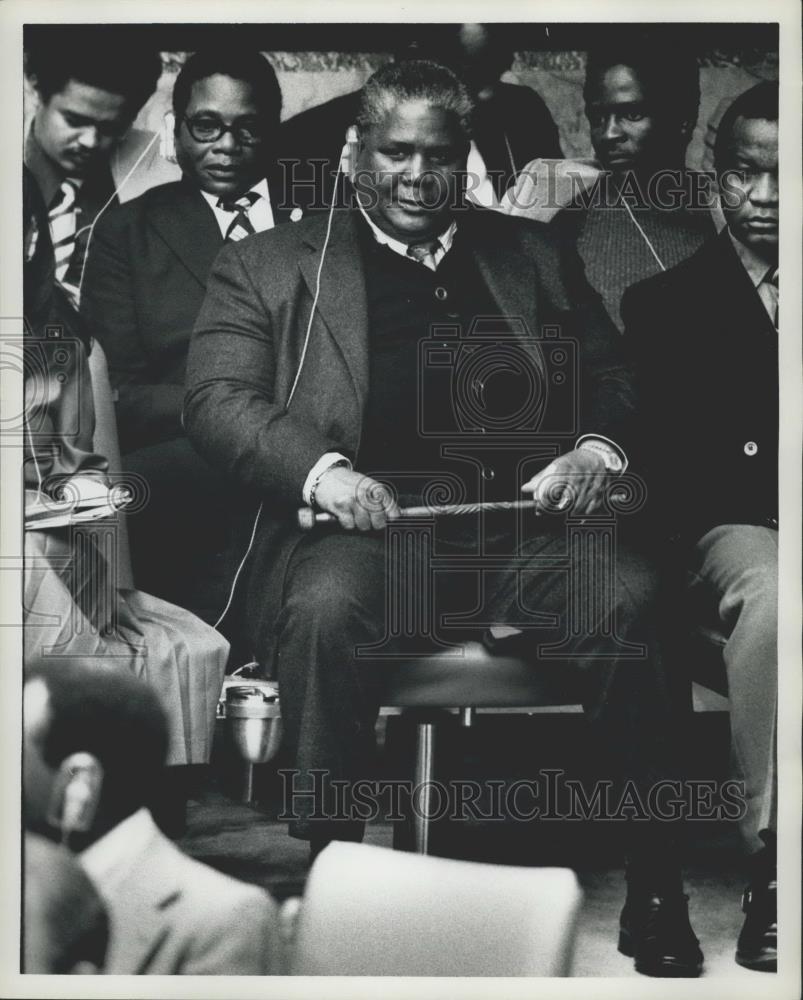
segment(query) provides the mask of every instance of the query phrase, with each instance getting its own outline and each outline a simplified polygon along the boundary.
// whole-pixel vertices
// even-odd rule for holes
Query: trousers
[[[432,607],[421,609],[425,620],[435,621],[439,638],[448,641],[479,637],[484,628],[470,622],[513,624],[523,632],[523,655],[538,659],[551,658],[544,646],[556,642],[571,650],[573,661],[560,660],[567,668],[578,667],[585,713],[613,776],[633,780],[641,790],[672,774],[674,758],[662,660],[654,638],[659,633],[660,587],[652,561],[635,546],[618,540],[611,550],[609,572],[600,572],[599,545],[576,545],[571,534],[554,527],[533,533],[508,561],[495,559],[492,572],[482,572],[482,559],[466,559],[468,569],[433,574]],[[338,780],[372,779],[374,772],[374,732],[383,662],[361,655],[361,647],[396,641],[400,657],[416,645],[415,628],[394,637],[387,596],[390,585],[421,588],[420,575],[389,557],[389,532],[360,534],[317,528],[296,547],[285,581],[284,599],[277,623],[278,644],[277,667],[286,745],[296,760],[294,790],[312,789],[316,770]],[[332,832],[326,816],[318,816],[302,794],[289,833],[302,838]],[[593,583],[588,593],[577,593],[572,567],[590,559],[592,572],[582,578]],[[358,839],[358,825],[338,824],[338,838]],[[582,605],[583,621],[578,629],[575,610]],[[449,616],[470,620],[450,625]]]
[[[738,524],[718,526],[706,533],[695,545],[688,583],[693,613],[699,622],[718,631],[724,637],[723,656],[726,669],[730,707],[731,748],[732,770],[735,777],[744,781],[747,810],[739,826],[748,853],[755,853],[764,846],[759,832],[777,830],[777,783],[776,760],[778,659],[777,642],[778,578],[778,532],[768,527]]]

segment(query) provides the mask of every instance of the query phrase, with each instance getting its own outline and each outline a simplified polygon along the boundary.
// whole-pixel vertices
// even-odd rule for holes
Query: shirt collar
[[[249,189],[249,192],[256,194],[261,198],[269,199],[268,181],[265,177]],[[220,196],[201,190],[201,193],[210,206],[215,210],[223,212],[228,211],[221,207],[218,203]]]
[[[29,128],[25,143],[24,154],[24,162],[34,176],[36,180],[46,206],[50,207],[66,176],[59,166],[49,157],[41,146],[35,134],[35,117]],[[69,178],[76,188],[80,188],[83,179],[77,178]]]
[[[79,854],[78,859],[87,873],[96,885],[103,893],[110,894],[121,884],[137,858],[147,847],[157,830],[156,826],[149,811],[143,807],[122,821]]]
[[[408,251],[410,244],[397,240],[389,236],[375,224],[357,198],[357,205],[361,214],[369,226],[376,242],[382,245],[386,245],[389,249],[402,256],[408,256]],[[451,248],[457,228],[456,222],[452,221],[448,228],[437,237],[444,253],[448,252]]]
[[[773,265],[769,264],[748,247],[739,241],[728,228],[728,233],[734,249],[754,287],[758,288],[773,269]]]

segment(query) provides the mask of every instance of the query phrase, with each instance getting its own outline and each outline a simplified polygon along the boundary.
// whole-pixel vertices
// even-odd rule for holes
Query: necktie
[[[437,268],[435,254],[441,247],[440,241],[436,239],[430,241],[408,246],[407,251],[407,255],[434,272]]]
[[[767,272],[759,288],[759,294],[776,329],[778,329],[779,291],[779,270],[778,266],[773,266]]]
[[[77,183],[67,178],[61,185],[58,193],[49,210],[49,223],[55,258],[56,279],[62,284],[65,279],[76,241],[77,221]]]
[[[237,213],[228,227],[225,236],[225,241],[238,241],[247,236],[254,234],[255,230],[249,218],[248,213],[250,209],[261,196],[253,191],[249,191],[232,203],[221,198],[217,204],[226,211]]]

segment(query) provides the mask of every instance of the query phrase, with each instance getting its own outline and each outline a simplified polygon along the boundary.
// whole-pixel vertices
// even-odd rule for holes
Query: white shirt
[[[122,821],[92,844],[77,855],[77,859],[102,895],[114,895],[115,890],[124,880],[138,857],[144,852],[157,830],[155,823],[149,811],[143,807]]]
[[[358,208],[368,224],[377,243],[384,245],[400,256],[410,259],[408,251],[411,244],[405,243],[389,236],[376,226],[361,204],[357,201]],[[457,227],[454,220],[449,227],[436,238],[440,246],[433,252],[434,268],[422,261],[420,263],[432,270],[436,269],[451,248]]]
[[[259,196],[247,213],[250,222],[256,232],[262,232],[274,227],[275,223],[270,198],[267,180],[263,178],[249,190]],[[226,211],[218,204],[220,196],[201,191],[202,195],[212,209],[221,232],[224,238],[232,222],[237,215],[238,211]]]

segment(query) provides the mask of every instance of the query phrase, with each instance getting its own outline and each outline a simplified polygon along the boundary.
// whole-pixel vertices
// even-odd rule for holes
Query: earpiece
[[[66,842],[73,833],[87,833],[91,828],[95,818],[103,779],[103,770],[97,759],[89,753],[79,752],[71,755],[61,764],[55,779],[51,796],[48,820],[51,825],[61,830],[62,839]]]
[[[359,153],[359,134],[356,126],[352,125],[347,129],[345,143],[341,155],[340,168],[346,176],[353,177],[356,169],[357,158]]]

